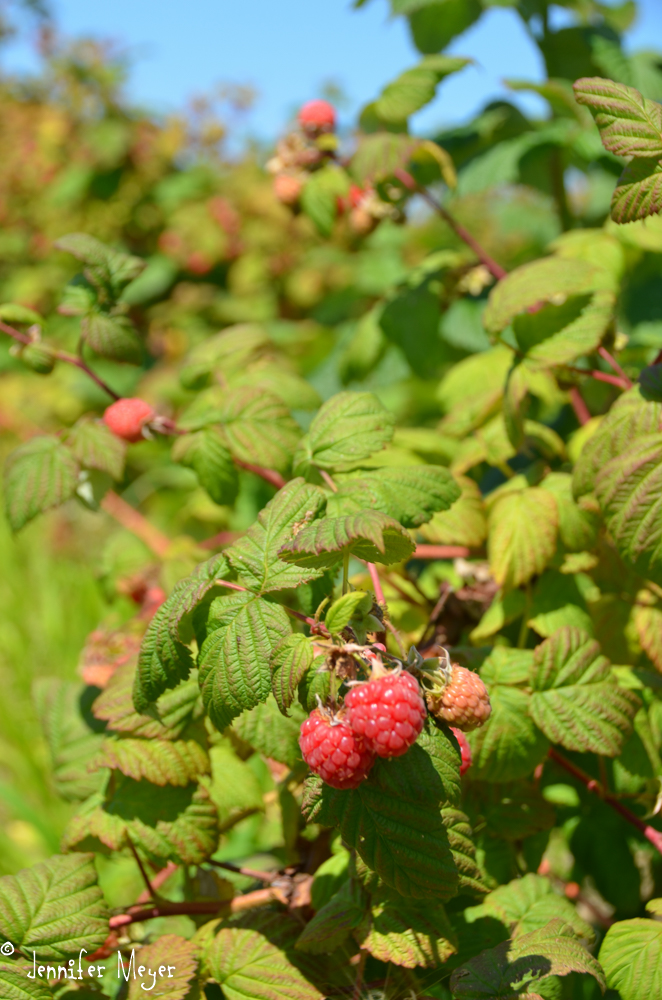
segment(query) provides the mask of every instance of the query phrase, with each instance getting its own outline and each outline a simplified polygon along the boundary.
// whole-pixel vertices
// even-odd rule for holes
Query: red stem
[[[580,425],[584,426],[591,420],[591,414],[577,386],[572,386],[569,392],[571,404]]]
[[[652,827],[631,811],[597,781],[589,776],[581,769],[561,755],[555,748],[551,747],[549,751],[549,758],[553,760],[579,781],[590,791],[598,795],[628,822],[637,828],[656,849],[662,854],[662,833]]]
[[[632,387],[633,384],[625,372],[613,356],[609,353],[605,347],[600,346],[597,351],[601,356],[624,381],[628,383],[628,387]]]
[[[235,458],[234,461],[237,466],[245,470],[253,473],[272,485],[277,489],[281,489],[285,484],[285,480],[280,473],[274,470],[264,468],[258,465],[251,464]]]
[[[616,386],[624,390],[631,388],[632,384],[629,379],[616,376],[605,373],[599,370],[591,370],[588,374],[596,380],[605,382]]]
[[[198,543],[201,548],[210,549],[232,544],[240,535],[240,532],[230,531],[222,531],[214,535]]]
[[[418,544],[412,558],[425,559],[440,559],[463,558],[469,557],[471,553],[468,547],[463,546],[424,544]]]
[[[111,917],[109,923],[110,930],[115,929],[146,920],[164,916],[189,915],[215,915],[223,911],[237,912],[268,904],[275,901],[281,901],[278,893],[271,887],[236,897],[228,903],[220,901],[190,901],[178,902],[160,901],[152,906],[144,907],[137,905],[131,907],[124,913]]]
[[[116,393],[98,376],[87,365],[80,357],[61,351],[53,350],[52,354],[57,359],[63,362],[71,364],[83,371],[106,393],[115,400],[122,398]],[[26,345],[33,343],[32,339],[27,335],[20,332],[2,321],[0,321],[0,329],[14,339]]]
[[[460,224],[428,190],[417,183],[410,173],[402,169],[396,169],[393,174],[411,191],[418,193],[444,220],[460,239],[469,247],[497,281],[505,277],[507,273],[483,248],[468,231],[465,227]]]
[[[376,601],[382,605],[386,604],[380,579],[378,573],[376,565],[367,561],[366,565],[368,569],[374,590]]]

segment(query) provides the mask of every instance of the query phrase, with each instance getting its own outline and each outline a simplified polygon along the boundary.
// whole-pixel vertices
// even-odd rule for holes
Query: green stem
[[[343,571],[342,594],[344,595],[347,593],[349,584],[348,583],[349,560],[350,556],[349,547],[346,547],[343,552]]]

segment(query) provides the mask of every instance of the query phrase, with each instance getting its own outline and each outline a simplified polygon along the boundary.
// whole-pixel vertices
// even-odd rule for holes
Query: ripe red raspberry
[[[466,737],[462,731],[454,727],[450,727],[459,745],[461,756],[460,776],[463,776],[471,766],[472,762],[472,752]]]
[[[317,99],[308,102],[302,106],[298,114],[298,119],[299,123],[304,130],[312,133],[332,131],[335,127],[336,115],[334,107],[328,102],[324,100]]]
[[[329,718],[316,708],[302,724],[300,732],[299,743],[303,758],[310,768],[332,787],[342,789],[356,788],[366,777],[374,761],[374,755],[366,746],[364,741],[356,735],[345,721]]]
[[[487,691],[483,682],[477,674],[457,664],[449,664],[444,670],[445,683],[439,690],[431,691],[427,694],[428,705],[432,713],[458,729],[469,732],[484,724],[491,714],[491,707]]]
[[[136,442],[143,439],[143,427],[157,415],[151,406],[143,400],[138,398],[121,398],[106,409],[103,419],[112,433],[128,442]]]
[[[426,709],[416,679],[407,671],[387,674],[353,687],[345,698],[345,705],[348,711],[348,721],[354,733],[364,738],[368,747],[380,757],[395,757],[404,754],[416,740],[422,729],[426,715]]]

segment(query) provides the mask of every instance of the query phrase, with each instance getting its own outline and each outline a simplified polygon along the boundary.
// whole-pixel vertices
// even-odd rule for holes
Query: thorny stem
[[[589,776],[581,769],[561,755],[555,748],[551,747],[548,754],[549,758],[563,768],[585,786],[588,790],[598,795],[627,821],[638,829],[655,848],[662,854],[662,833],[652,827],[625,806],[599,782]]]
[[[382,587],[377,568],[375,564],[368,561],[366,564],[371,580],[373,587],[376,600],[381,606],[386,604]]]
[[[117,400],[121,398],[118,394],[107,385],[85,362],[81,357],[63,351],[53,350],[52,354],[57,360],[74,365],[84,372],[105,392],[113,399]],[[20,332],[4,322],[0,320],[0,330],[19,342],[27,345],[34,343],[29,336]]]
[[[468,246],[497,281],[505,277],[507,273],[484,249],[475,239],[426,188],[418,184],[411,174],[402,169],[396,169],[393,174],[410,190],[419,194],[449,226],[462,241]]]
[[[170,861],[167,865],[153,876],[150,881],[150,886],[151,890],[149,894],[145,891],[138,896],[136,903],[141,904],[148,903],[165,883],[174,873],[178,867],[174,862]]]
[[[275,901],[281,901],[281,894],[271,887],[236,897],[227,903],[220,901],[188,901],[180,902],[160,901],[152,906],[144,907],[137,905],[128,908],[126,912],[110,918],[109,925],[111,930],[146,920],[164,916],[217,914],[223,912],[235,913],[269,904]]]
[[[235,465],[258,476],[273,486],[278,490],[285,486],[285,480],[282,475],[275,470],[267,469],[258,465],[253,464],[234,458]]]

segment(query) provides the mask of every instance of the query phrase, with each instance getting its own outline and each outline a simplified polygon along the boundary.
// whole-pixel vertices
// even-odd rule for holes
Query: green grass
[[[80,652],[86,637],[109,611],[96,575],[107,530],[105,519],[67,508],[38,520],[13,537],[4,518],[0,515],[0,874],[30,865],[58,850],[62,830],[73,807],[59,800],[51,787],[48,749],[39,724],[32,697],[33,680],[46,675],[75,680]]]

